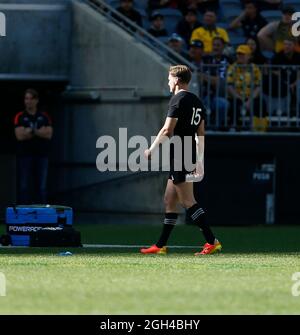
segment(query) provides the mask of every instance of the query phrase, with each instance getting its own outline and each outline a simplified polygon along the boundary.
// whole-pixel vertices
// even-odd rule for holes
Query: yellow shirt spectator
[[[261,73],[258,67],[254,64],[244,65],[240,65],[236,63],[230,65],[227,72],[227,85],[234,85],[236,90],[238,94],[246,98],[249,98],[253,88],[253,90],[260,85],[261,77]]]
[[[216,37],[220,37],[227,43],[229,42],[229,38],[227,32],[223,28],[215,27],[215,29],[211,30],[209,30],[203,27],[198,27],[200,28],[197,28],[192,32],[191,41],[196,40],[201,40],[204,44],[204,52],[207,53],[211,53],[212,51],[212,43],[214,38]]]

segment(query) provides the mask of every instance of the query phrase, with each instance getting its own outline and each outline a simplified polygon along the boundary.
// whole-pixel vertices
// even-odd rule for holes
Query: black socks
[[[163,228],[163,230],[159,239],[157,243],[156,242],[156,246],[160,248],[166,245],[170,235],[172,231],[176,224],[176,222],[178,215],[177,213],[166,213],[165,216]]]
[[[192,222],[198,226],[201,229],[206,240],[209,244],[214,244],[215,240],[215,237],[210,228],[207,224],[205,218],[205,213],[203,209],[197,204],[195,204],[187,210],[187,215],[191,218]]]

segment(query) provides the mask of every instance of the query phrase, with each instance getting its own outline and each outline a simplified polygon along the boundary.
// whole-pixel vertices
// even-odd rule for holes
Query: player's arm
[[[204,175],[204,158],[205,138],[205,124],[204,120],[202,120],[197,130],[196,137],[196,141],[197,145],[196,149],[197,151],[197,155],[196,168],[194,172],[195,177],[199,180],[196,181],[200,181],[203,179]]]
[[[205,124],[204,120],[202,120],[197,130],[196,138],[197,148],[197,162],[199,162],[203,163],[204,159],[205,138]]]
[[[18,141],[24,141],[32,139],[33,135],[34,136],[32,132],[32,128],[29,127],[19,126],[15,128],[15,135]]]
[[[159,132],[155,139],[150,148],[145,151],[145,156],[148,160],[150,158],[152,153],[157,149],[159,145],[163,143],[169,138],[173,135],[174,130],[178,119],[176,118],[167,117],[164,125]]]
[[[51,139],[53,134],[53,130],[52,126],[44,126],[38,129],[35,129],[35,135],[41,138],[50,140]]]

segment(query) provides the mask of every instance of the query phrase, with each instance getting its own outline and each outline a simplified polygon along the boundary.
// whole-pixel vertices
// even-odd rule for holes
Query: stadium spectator
[[[205,63],[208,64],[212,65],[216,65],[215,69],[215,73],[221,78],[225,79],[226,77],[226,72],[227,68],[230,63],[231,62],[229,57],[225,55],[224,54],[225,44],[224,40],[220,37],[215,37],[213,40],[213,49],[211,55],[206,56],[205,59]]]
[[[169,37],[168,42],[168,46],[174,51],[183,57],[187,58],[187,54],[184,50],[184,41],[178,34],[174,33]],[[179,61],[180,63],[180,60]]]
[[[188,60],[193,64],[200,70],[203,64],[204,49],[204,45],[202,41],[198,40],[193,40],[190,45],[188,55]]]
[[[17,141],[17,161],[18,183],[18,203],[23,204],[38,203],[47,204],[47,185],[48,163],[48,157],[50,142],[53,131],[51,120],[47,113],[41,111],[38,106],[39,101],[38,92],[32,89],[27,89],[24,98],[25,110],[20,112],[16,115],[14,120],[15,130],[15,134]],[[35,185],[35,193],[32,197],[30,191],[31,190],[30,181],[31,176]]]
[[[218,120],[219,125],[224,125],[224,123],[229,104],[225,97],[226,77],[227,68],[230,64],[230,60],[228,56],[224,55],[225,43],[223,39],[219,37],[215,37],[213,40],[213,48],[212,55],[205,57],[204,61],[206,66],[204,66],[205,72],[206,73],[200,74],[200,80],[203,80],[205,84],[205,91],[203,92],[203,96],[206,96],[205,102],[210,108],[212,112],[212,121],[217,122]]]
[[[292,107],[295,101],[296,96],[297,83],[300,78],[300,71],[295,67],[300,65],[300,55],[295,52],[295,39],[292,38],[284,40],[283,45],[283,49],[280,53],[275,54],[272,60],[272,65],[276,66],[273,71],[272,84],[272,93],[278,96],[284,97],[288,95],[288,91],[290,91],[292,98]],[[278,92],[279,88],[280,85],[280,92]],[[286,65],[288,66],[281,66]]]
[[[201,26],[200,22],[198,20],[197,16],[197,12],[196,10],[192,8],[188,8],[185,13],[184,17],[179,21],[176,27],[176,31],[185,41],[186,45],[189,45],[192,33],[195,29]]]
[[[251,55],[251,51],[248,45],[239,45],[236,51],[237,57],[237,61],[233,64],[229,66],[227,74],[227,80],[228,90],[230,97],[230,118],[233,125],[241,126],[242,124],[243,117],[247,115],[253,115],[253,123],[254,129],[266,130],[268,123],[267,119],[265,117],[266,108],[264,100],[260,98],[260,88],[262,77],[260,70],[255,64],[249,62]]]
[[[163,37],[168,36],[167,30],[164,27],[164,16],[157,12],[154,12],[151,16],[150,18],[151,22],[151,27],[147,31],[155,37]]]
[[[253,63],[258,65],[262,65],[267,63],[267,59],[266,58],[262,53],[260,49],[260,45],[259,44],[255,38],[248,38],[246,42],[246,43],[249,47],[251,51],[250,63]]]
[[[120,5],[117,9],[121,14],[138,25],[142,27],[142,18],[139,12],[133,8],[133,0],[120,0]],[[123,22],[124,25],[126,25],[125,19]]]
[[[242,13],[232,21],[229,26],[229,29],[235,29],[242,28],[245,37],[251,37],[255,38],[260,29],[266,25],[268,23],[266,19],[262,16],[258,10],[256,3],[252,0],[247,0],[245,3],[245,7],[244,11],[240,12]]]
[[[217,17],[214,11],[207,11],[204,16],[203,19],[203,27],[196,28],[193,32],[191,37],[191,41],[195,40],[199,40],[203,41],[204,45],[204,50],[206,54],[208,54],[212,52],[212,42],[214,38],[218,36],[219,37],[223,38],[223,39],[225,43],[229,43],[229,38],[227,33],[225,29],[216,26]]]
[[[291,38],[291,28],[293,24],[292,17],[293,13],[295,12],[294,8],[290,7],[291,6],[287,6],[282,9],[282,16],[281,20],[270,23],[261,29],[258,34],[258,41],[259,39],[261,49],[264,50],[274,51],[277,53],[283,50],[283,40]],[[296,46],[296,51],[300,53],[300,44],[298,39]]]

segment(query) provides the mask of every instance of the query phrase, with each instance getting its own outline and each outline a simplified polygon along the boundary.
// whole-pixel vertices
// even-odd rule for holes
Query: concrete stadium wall
[[[52,171],[52,180],[55,180],[55,198],[61,202],[66,201],[80,211],[109,211],[122,212],[161,213],[163,209],[162,204],[165,176],[154,174],[144,174],[128,172],[99,172],[96,167],[96,159],[101,150],[96,148],[96,140],[103,135],[109,135],[114,137],[119,145],[119,128],[127,128],[128,138],[135,135],[143,135],[150,141],[151,136],[156,135],[164,121],[166,106],[166,101],[149,102],[105,103],[97,105],[79,105],[73,104],[66,106],[63,115],[63,127],[59,127],[56,131],[55,142],[52,146],[58,150],[54,153],[54,163]],[[148,188],[149,192],[145,192]]]
[[[85,4],[73,1],[73,20],[72,61],[71,81],[72,85],[87,86],[137,86],[142,89],[162,93],[167,91],[167,73],[169,65],[163,61],[163,59],[154,52],[137,41],[127,33]]]
[[[70,1],[55,0],[53,1],[16,1],[1,1],[0,8],[0,12],[4,13],[6,17],[6,36],[0,38],[0,46],[1,60],[0,75],[2,79],[11,78],[8,76],[14,76],[22,79],[22,76],[39,76],[60,77],[67,78],[69,70],[70,48],[70,29],[71,25],[70,6]]]
[[[107,211],[121,212],[160,213],[164,211],[162,202],[165,176],[132,174],[128,172],[110,172],[100,173],[96,168],[96,159],[100,150],[96,148],[96,142],[99,136],[108,135],[118,138],[119,128],[127,128],[129,137],[135,135],[144,135],[150,143],[150,137],[156,135],[163,123],[166,115],[168,99],[164,96],[168,94],[167,77],[169,65],[160,58],[157,54],[141,44],[132,37],[85,4],[74,1],[73,7],[71,83],[72,86],[89,87],[99,87],[100,94],[108,94],[104,88],[111,87],[109,99],[104,100],[99,103],[67,103],[63,112],[58,112],[55,118],[60,123],[57,128],[54,147],[58,150],[54,153],[52,176],[56,186],[52,190],[56,201],[68,203],[78,210]],[[122,87],[133,86],[139,88],[139,94],[148,96],[148,98],[135,99],[124,91],[116,89]],[[120,100],[120,94],[125,98]]]

